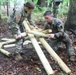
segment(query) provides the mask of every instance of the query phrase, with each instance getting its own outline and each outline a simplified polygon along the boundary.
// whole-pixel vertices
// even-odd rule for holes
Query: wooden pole
[[[11,56],[11,53],[1,48],[6,44],[9,44],[15,42],[17,40],[14,39],[12,40],[11,40],[4,42],[0,42],[0,52],[6,55],[7,56]]]
[[[26,31],[29,33],[33,34],[38,37],[48,37],[48,34],[45,34],[41,32],[35,31]]]
[[[16,42],[16,40],[18,37],[16,39],[12,39],[4,38],[0,40],[4,40],[6,42],[0,42],[0,52],[6,55],[7,56],[11,56],[11,53],[1,48],[5,45],[10,44]],[[26,33],[24,32],[20,34],[22,37],[26,36]]]
[[[11,56],[11,53],[3,49],[2,48],[2,47],[5,42],[1,42],[3,43],[0,43],[0,52],[4,54],[9,57]]]
[[[15,40],[19,37],[18,36],[14,39],[15,38],[3,38],[0,40],[5,41],[17,41]],[[19,34],[20,36],[25,37],[27,35],[24,31],[23,33]]]
[[[9,44],[2,46],[5,48],[11,47],[15,47],[17,45],[15,44]],[[31,41],[29,40],[25,40],[27,41],[24,41],[23,45],[31,44]],[[40,42],[37,43],[42,44]]]
[[[58,64],[64,72],[69,73],[67,74],[71,73],[71,71],[67,66],[62,60],[55,52],[45,40],[44,38],[39,38],[40,41],[45,48],[48,52],[54,59]]]
[[[13,55],[9,52],[3,49],[0,49],[0,52],[9,57]]]
[[[36,51],[44,67],[48,75],[50,75],[54,74],[54,72],[51,67],[49,63],[41,49],[38,43],[33,34],[29,34],[28,32],[28,35]],[[29,26],[28,26],[26,21],[23,21],[23,24],[26,30],[30,31],[30,30]]]
[[[14,40],[13,38],[2,38],[1,41],[5,41]]]

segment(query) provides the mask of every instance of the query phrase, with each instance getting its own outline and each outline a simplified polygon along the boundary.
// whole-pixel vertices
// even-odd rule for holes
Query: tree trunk
[[[75,32],[76,34],[76,0],[70,0],[69,10],[66,23],[65,24],[65,30],[71,30]]]

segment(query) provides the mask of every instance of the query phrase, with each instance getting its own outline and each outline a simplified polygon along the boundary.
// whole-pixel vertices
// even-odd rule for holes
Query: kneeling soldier
[[[44,13],[44,17],[46,22],[44,25],[44,29],[51,29],[52,31],[50,35],[49,33],[50,43],[51,47],[55,50],[56,50],[60,47],[59,46],[61,43],[62,41],[64,43],[67,49],[67,52],[69,56],[71,61],[76,61],[75,54],[72,44],[72,40],[70,39],[68,34],[64,32],[64,27],[61,20],[57,19],[58,18],[53,18],[52,15],[51,11],[47,11]]]

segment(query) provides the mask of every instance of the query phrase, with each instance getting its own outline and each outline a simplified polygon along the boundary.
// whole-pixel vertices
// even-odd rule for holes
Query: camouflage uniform
[[[18,35],[22,32],[24,32],[24,28],[22,24],[22,23],[26,18],[28,20],[30,24],[35,26],[35,24],[32,20],[31,17],[31,13],[29,13],[25,11],[24,12],[24,7],[23,10],[19,11],[20,10],[15,10],[9,18],[8,21],[9,29],[13,36],[14,35]],[[17,53],[21,52],[23,41],[23,39],[19,39],[18,41],[17,39],[16,46],[16,53]]]
[[[63,0],[53,0],[53,14],[56,19],[58,17],[59,7],[59,6],[62,1]]]
[[[53,38],[49,40],[50,42],[51,47],[56,51],[59,47],[62,41],[66,46],[68,55],[71,56],[75,55],[74,54],[74,50],[72,44],[72,42],[68,35],[68,33],[67,35],[64,31],[64,27],[61,20],[57,19],[58,18],[53,18],[51,25],[50,23],[45,23],[44,25],[44,29],[52,29],[52,33],[56,34],[55,35],[55,38]]]

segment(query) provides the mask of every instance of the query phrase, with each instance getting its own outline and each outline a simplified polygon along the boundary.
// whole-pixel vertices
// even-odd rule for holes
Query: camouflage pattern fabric
[[[54,2],[53,4],[53,15],[56,19],[58,17],[59,7],[59,5],[56,5]]]
[[[68,33],[67,35],[64,31],[64,27],[61,20],[57,19],[58,18],[53,18],[52,23],[51,24],[47,23],[44,24],[44,29],[52,29],[52,33],[56,34],[55,35],[55,38],[53,39],[54,38],[50,39],[49,40],[50,44],[49,42],[50,45],[55,51],[58,50],[58,49],[63,41],[63,43],[64,43],[67,49],[67,52],[69,56],[75,55],[74,54],[74,50],[72,44],[72,40],[69,38]]]
[[[63,0],[53,0],[53,14],[56,19],[58,17],[59,7],[59,6],[62,1]]]
[[[13,36],[16,35],[18,35],[22,32],[24,32],[24,28],[22,24],[22,23],[26,18],[28,20],[30,24],[35,26],[35,25],[31,18],[31,13],[29,13],[23,10],[20,11],[16,10],[16,11],[12,13],[13,14],[9,16],[8,21],[9,29]],[[16,41],[16,51],[17,53],[21,52],[22,48],[23,39],[20,39]]]

